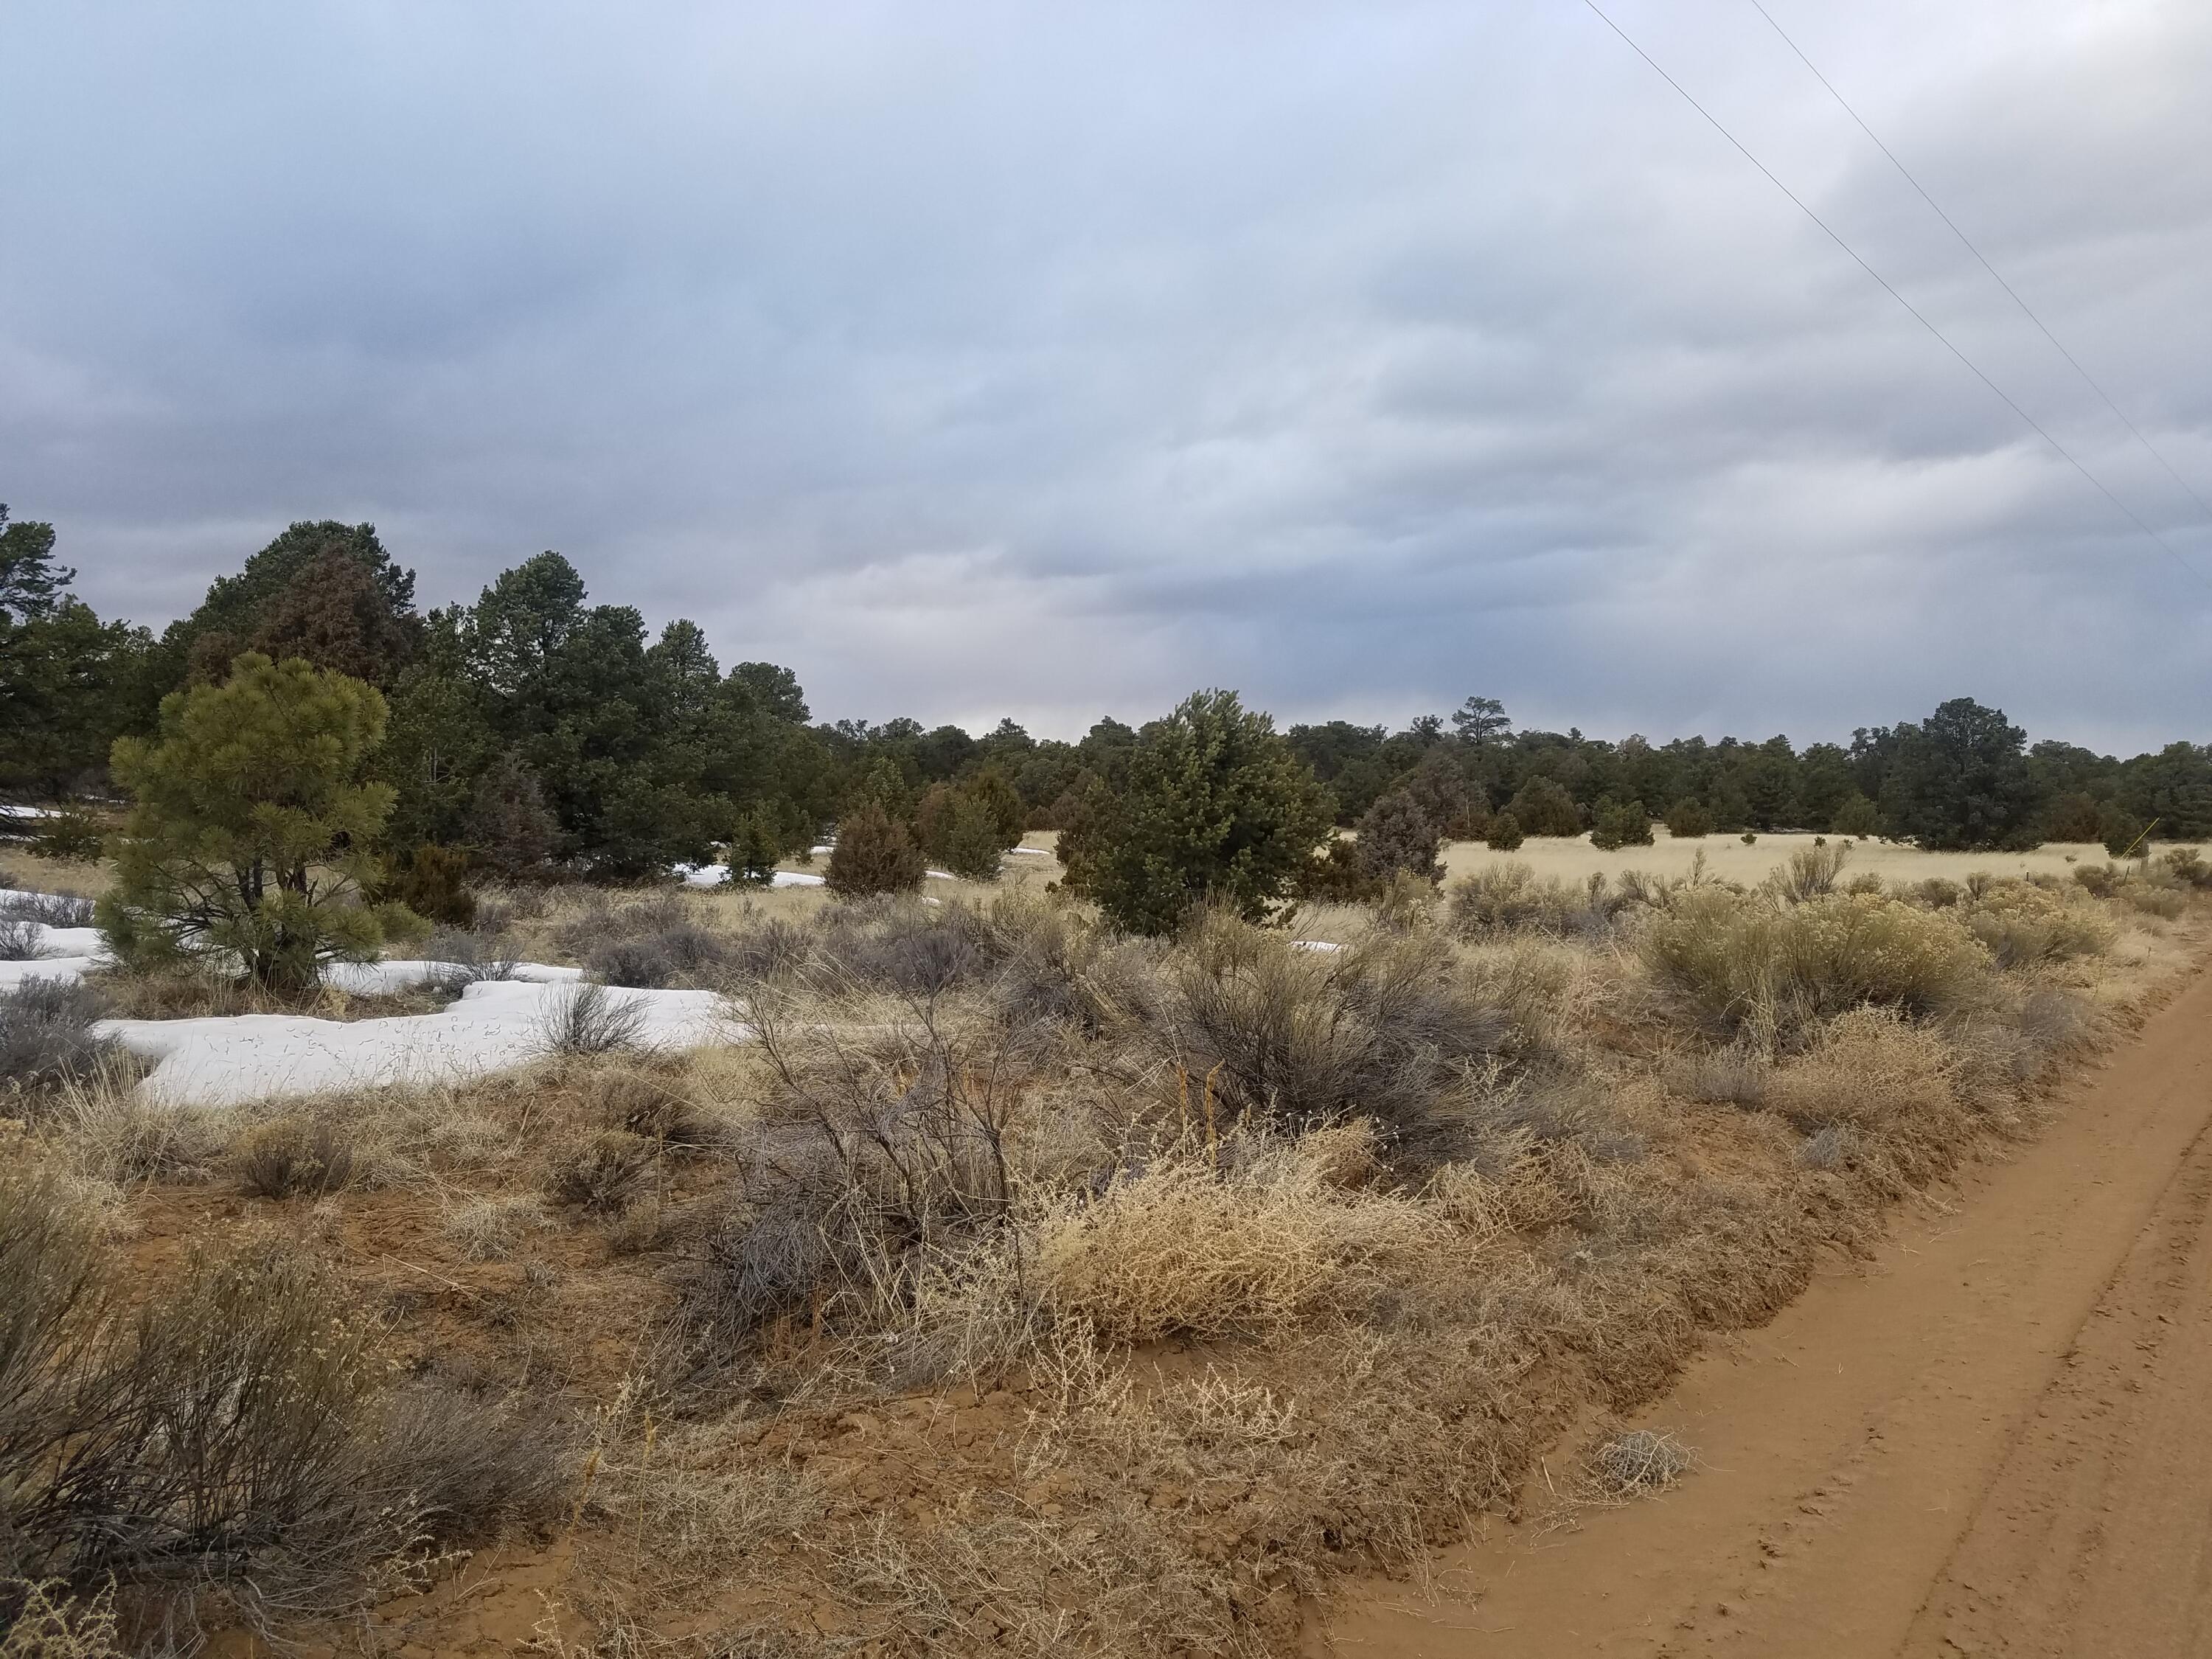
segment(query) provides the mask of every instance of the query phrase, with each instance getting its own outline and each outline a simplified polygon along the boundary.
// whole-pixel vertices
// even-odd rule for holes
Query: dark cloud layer
[[[1198,683],[1234,683],[1284,715],[1400,719],[1485,690],[1526,716],[1599,729],[1832,736],[1971,690],[2044,732],[2115,746],[2206,733],[2212,590],[2132,527],[1578,4],[824,5],[800,8],[349,5],[98,8],[25,1],[10,8],[11,84],[0,118],[0,500],[56,523],[96,605],[159,623],[294,517],[371,518],[441,602],[547,545],[568,552],[600,595],[702,620],[723,655],[789,661],[823,712],[1080,727],[1102,709],[1145,715]],[[1959,6],[1769,4],[2190,480],[2212,498],[2212,13],[2181,0],[1971,0]],[[1711,108],[2195,565],[2212,574],[2212,526],[2015,311],[1743,0],[1621,0],[1615,15]]]

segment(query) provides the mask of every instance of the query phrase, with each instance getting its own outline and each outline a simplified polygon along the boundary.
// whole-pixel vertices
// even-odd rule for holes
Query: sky
[[[1103,713],[1147,719],[1197,686],[1232,685],[1281,719],[1393,722],[1494,695],[1521,723],[1596,732],[1834,738],[1971,694],[2042,735],[2124,750],[2212,734],[2212,9],[2199,0],[1765,0],[1767,9],[2187,483],[2179,483],[2015,307],[1747,0],[1601,0],[1617,23],[2116,498],[2118,506],[1821,230],[1580,0],[887,4],[234,3],[219,7],[9,0],[0,125],[0,501],[52,523],[94,608],[160,626],[294,519],[373,520],[428,604],[471,599],[498,571],[548,547],[571,557],[599,599],[701,622],[721,659],[790,665],[819,717],[996,722],[1073,737]]]

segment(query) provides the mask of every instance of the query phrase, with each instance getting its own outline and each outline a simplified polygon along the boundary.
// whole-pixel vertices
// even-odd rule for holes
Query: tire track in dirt
[[[1829,1272],[1766,1327],[1718,1346],[1640,1420],[1698,1447],[1703,1466],[1668,1497],[1587,1516],[1578,1531],[1535,1545],[1508,1526],[1438,1558],[1431,1593],[1376,1581],[1356,1586],[1308,1648],[1356,1659],[1819,1655],[1824,1658],[2212,1654],[2212,975],[2199,971],[2143,1029],[2069,1088],[2041,1138],[1964,1182],[1954,1209],[1903,1219],[1870,1268]]]

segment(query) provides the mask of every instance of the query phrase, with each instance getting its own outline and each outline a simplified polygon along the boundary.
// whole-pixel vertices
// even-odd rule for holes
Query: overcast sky
[[[819,716],[995,721],[1073,736],[1102,712],[1142,719],[1199,684],[1233,684],[1284,719],[1403,720],[1487,693],[1523,721],[1598,732],[1832,738],[1971,693],[2043,734],[2124,748],[2212,733],[2212,525],[1918,200],[1747,0],[1606,0],[1629,33],[2194,567],[2163,552],[1853,264],[1579,1],[1027,4],[109,4],[9,0],[0,127],[0,501],[53,523],[95,607],[160,625],[293,519],[373,520],[430,604],[471,597],[500,569],[549,546],[571,556],[599,599],[700,620],[725,663],[767,657],[796,669]],[[2185,477],[2212,500],[2212,8],[2200,0],[1767,0],[1771,10]]]

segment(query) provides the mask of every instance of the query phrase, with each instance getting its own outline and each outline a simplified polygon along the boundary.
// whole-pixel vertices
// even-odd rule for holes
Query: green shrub
[[[1923,879],[1912,888],[1912,896],[1921,903],[1930,909],[1946,909],[1958,904],[1966,892],[1960,884],[1945,878],[1931,877]]]
[[[1599,801],[1592,817],[1591,844],[1599,850],[1614,850],[1626,846],[1654,844],[1650,816],[1640,799],[1620,803],[1608,797]]]
[[[1292,897],[1309,902],[1346,903],[1363,902],[1376,896],[1377,885],[1362,862],[1358,843],[1350,837],[1340,835],[1333,836],[1297,876],[1291,888]]]
[[[2000,965],[2008,967],[2097,955],[2110,948],[2116,933],[2112,925],[2085,901],[2069,903],[2030,884],[2008,883],[1990,888],[1963,914],[1966,927],[1990,951]]]
[[[1830,817],[1831,827],[1837,834],[1863,839],[1877,835],[1880,825],[1879,811],[1875,803],[1863,793],[1855,791],[1837,807]]]
[[[2076,792],[2058,797],[2051,805],[2045,830],[2048,839],[2055,842],[2081,843],[2100,842],[2104,835],[2100,802],[2086,793]]]
[[[1524,834],[1518,819],[1510,810],[1503,810],[1490,817],[1484,836],[1485,844],[1493,851],[1510,852],[1518,849],[1523,842]]]
[[[1831,896],[1787,907],[1765,894],[1743,895],[1700,889],[1681,894],[1671,910],[1652,916],[1638,944],[1643,961],[1658,987],[1720,1027],[1771,1032],[1869,1003],[1923,1015],[1947,1011],[1972,999],[1984,981],[1990,958],[1957,921],[1878,896]]]
[[[1711,833],[1715,827],[1712,815],[1701,800],[1692,797],[1683,797],[1668,810],[1665,821],[1671,837],[1677,839],[1699,839]]]
[[[991,882],[999,878],[1004,850],[1019,842],[1019,824],[1009,838],[1003,815],[986,794],[963,790],[955,793],[945,817],[940,838],[933,852],[949,872],[975,882]]]
[[[464,884],[468,862],[462,854],[428,843],[416,848],[397,875],[380,890],[379,897],[400,903],[415,915],[434,923],[465,929],[474,925],[477,901]]]
[[[958,784],[939,782],[923,793],[915,810],[914,829],[916,841],[925,855],[957,876],[982,883],[997,879],[1003,852],[1019,843],[1026,817],[1018,793],[996,768],[988,767]]]
[[[1643,878],[1633,872],[1623,872],[1624,894],[1609,894],[1603,875],[1595,876],[1589,886],[1571,886],[1552,878],[1538,878],[1528,865],[1514,860],[1478,871],[1450,888],[1448,915],[1453,929],[1471,939],[1530,930],[1564,936],[1603,932],[1634,892],[1642,891]]]
[[[841,821],[826,874],[827,887],[848,898],[917,889],[925,877],[926,863],[922,850],[915,842],[905,823],[892,818],[880,805],[870,799]]]
[[[2160,863],[2172,878],[2197,889],[2212,888],[2212,865],[2208,865],[2198,850],[2191,847],[2170,848],[2160,860]]]
[[[518,755],[510,750],[498,755],[480,781],[474,794],[468,823],[470,838],[482,862],[508,880],[523,880],[544,875],[551,863],[558,833],[558,823],[545,802],[540,781]]]
[[[2122,878],[2122,873],[2115,865],[2082,865],[2074,871],[2074,880],[2094,896],[2104,898],[2113,896]]]
[[[1279,1127],[1302,1129],[1358,1115],[1370,1115],[1392,1148],[1413,1153],[1435,1150],[1470,1103],[1470,1068],[1510,1048],[1513,1022],[1468,984],[1449,943],[1432,933],[1376,933],[1337,953],[1300,951],[1282,938],[1217,912],[1206,917],[1170,962],[1170,998],[1163,1036],[1191,1080],[1192,1113],[1203,1111],[1202,1079],[1211,1077],[1224,1127],[1232,1115]]]
[[[2143,853],[2147,849],[2148,836],[2148,828],[2143,822],[2120,807],[2107,805],[2100,814],[2099,839],[2114,860]]]
[[[102,856],[104,838],[99,821],[83,806],[70,802],[41,821],[40,830],[31,842],[30,849],[38,857],[58,862],[94,863]]]
[[[1362,817],[1358,826],[1356,847],[1359,865],[1371,882],[1382,884],[1403,872],[1432,884],[1441,884],[1443,873],[1437,861],[1441,838],[1438,826],[1409,792],[1401,788],[1385,794]]]
[[[1565,789],[1554,780],[1541,776],[1528,780],[1508,806],[1525,836],[1569,837],[1581,835],[1583,826],[1580,811]]]

